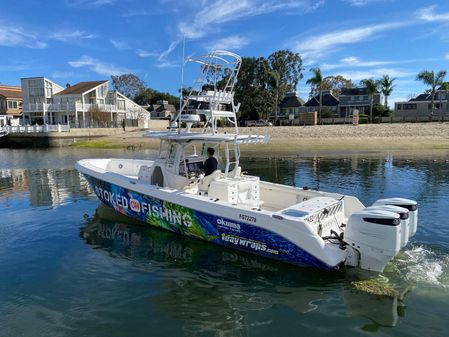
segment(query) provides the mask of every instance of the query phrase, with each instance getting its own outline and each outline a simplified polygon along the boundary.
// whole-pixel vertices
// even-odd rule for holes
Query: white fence
[[[58,125],[48,125],[50,124],[39,125],[35,124],[37,125],[15,126],[7,126],[8,131],[10,134],[19,133],[34,133],[55,132],[69,132],[70,130],[70,126],[68,125],[56,124]]]

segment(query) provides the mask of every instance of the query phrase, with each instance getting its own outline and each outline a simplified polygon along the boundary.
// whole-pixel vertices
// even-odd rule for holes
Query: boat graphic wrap
[[[298,247],[288,240],[277,234],[256,226],[195,210],[133,191],[111,183],[100,180],[90,176],[85,176],[100,200],[108,206],[120,213],[139,220],[153,226],[159,227],[188,236],[199,238],[203,240],[249,252],[299,265],[308,266],[324,269],[332,268]]]

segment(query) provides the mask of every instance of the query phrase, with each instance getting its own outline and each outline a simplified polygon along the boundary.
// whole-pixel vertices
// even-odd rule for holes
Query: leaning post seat
[[[223,173],[219,170],[215,170],[215,171],[210,174],[211,175],[206,176],[202,179],[198,185],[198,188],[199,194],[204,195],[209,191],[209,189],[211,182],[220,178],[222,174]]]
[[[218,179],[211,181],[208,193],[209,198],[215,198],[237,205],[235,204],[245,205],[251,207],[259,207],[262,203],[260,200],[260,193],[259,178],[251,176],[238,177],[223,179]]]

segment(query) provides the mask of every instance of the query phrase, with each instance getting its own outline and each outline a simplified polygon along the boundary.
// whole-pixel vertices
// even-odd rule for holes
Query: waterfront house
[[[304,102],[300,97],[299,98],[295,92],[289,92],[291,93],[286,93],[286,94],[280,103],[279,108],[280,106],[280,112],[278,116],[279,119],[289,119],[290,114],[293,114],[294,118],[298,118],[298,115],[301,109],[304,105]],[[274,113],[271,113],[270,117],[274,119]]]
[[[4,85],[0,85],[0,115],[6,116],[4,119],[22,118],[22,91],[20,87],[14,86]]]
[[[146,122],[150,117],[150,113],[116,90],[109,90],[109,80],[82,82],[72,85],[67,84],[65,89],[44,77],[22,78],[23,102],[23,112],[25,121],[30,124],[67,124],[73,127],[83,127],[116,126],[121,125],[123,120],[136,125],[139,120]]]
[[[370,106],[370,97],[368,93],[366,87],[360,87],[356,88],[342,88],[339,98],[339,112],[341,117],[346,117],[351,116],[354,109],[358,110],[360,114],[369,114]],[[381,104],[382,100],[382,96],[380,92],[377,92],[373,97],[374,101],[374,105]]]
[[[428,118],[430,115],[432,110],[431,107],[431,93],[423,93],[407,101],[403,101],[395,102],[395,106],[394,111],[395,117],[400,118]],[[437,90],[435,94],[434,101],[434,117],[437,118],[442,115],[446,115],[449,114],[449,93],[443,90]]]
[[[148,110],[150,111],[151,115],[151,119],[170,119],[176,113],[176,109],[174,105],[167,103],[169,102],[164,100],[160,100],[153,104],[150,105]]]
[[[333,95],[331,90],[322,90],[322,117],[329,117],[334,116],[339,114],[339,100]],[[304,106],[301,110],[304,112],[308,112],[319,111],[320,103],[320,94],[317,94],[309,99],[304,105]]]
[[[32,77],[30,78],[22,78],[21,81],[23,104],[23,124],[45,124],[43,123],[51,124],[48,115],[49,106],[53,103],[53,95],[65,89],[63,87],[44,77]]]

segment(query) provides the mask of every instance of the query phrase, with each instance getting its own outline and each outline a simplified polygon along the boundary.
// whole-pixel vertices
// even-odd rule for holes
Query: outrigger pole
[[[185,56],[185,36],[184,34],[183,39],[182,55],[181,72],[181,77],[180,96],[179,109],[179,113],[181,113],[183,102],[183,84],[184,74]],[[178,130],[180,129],[181,123],[178,123]]]

